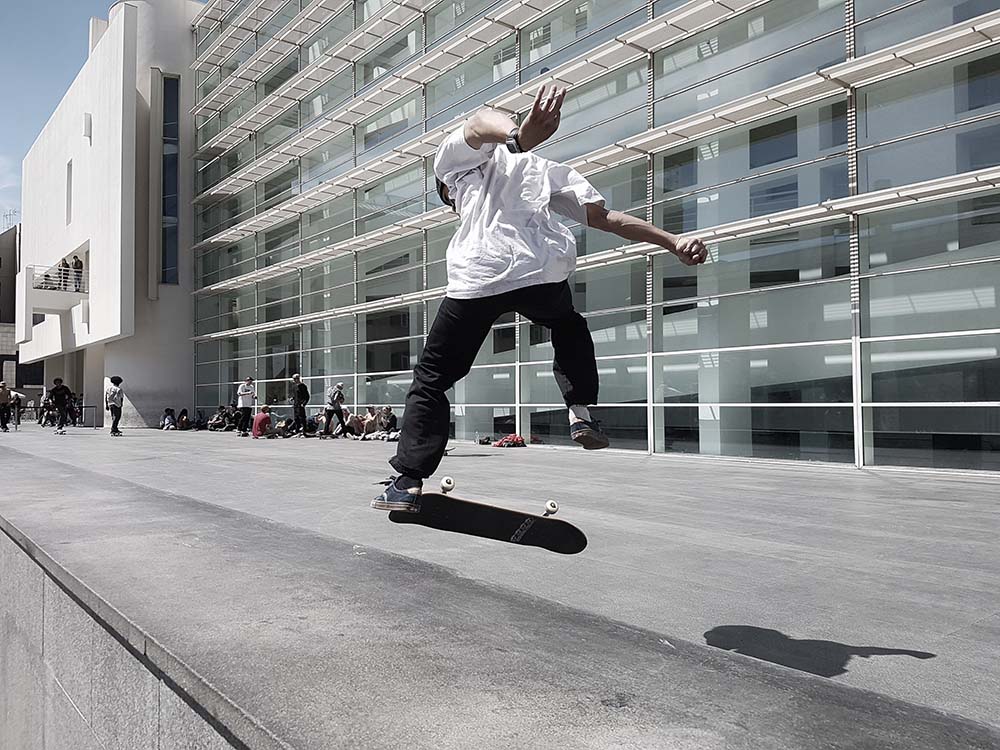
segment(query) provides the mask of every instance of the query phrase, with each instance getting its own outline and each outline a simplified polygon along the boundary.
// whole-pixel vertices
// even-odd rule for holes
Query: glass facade
[[[676,232],[708,232],[732,222],[759,220],[758,228],[709,241],[709,262],[690,269],[665,252],[607,256],[626,241],[575,225],[580,267],[569,282],[595,342],[601,381],[600,405],[594,409],[616,448],[640,451],[887,465],[1000,470],[1000,190],[987,183],[942,198],[832,213],[812,223],[778,219],[857,196],[1000,166],[1000,44],[955,51],[871,83],[786,107],[768,106],[713,134],[665,139],[663,147],[587,173],[611,206]],[[264,400],[280,412],[288,411],[288,378],[298,371],[316,397],[332,383],[345,382],[351,410],[389,403],[399,412],[447,280],[446,255],[455,224],[421,227],[409,221],[439,207],[427,158],[403,160],[356,180],[236,242],[216,242],[216,235],[376,160],[399,159],[401,147],[515,89],[533,90],[537,77],[590,65],[594,70],[570,90],[557,135],[538,150],[546,158],[573,162],[627,139],[759,94],[789,81],[1000,10],[1000,0],[771,0],[672,38],[649,52],[594,66],[588,58],[658,19],[670,20],[700,6],[698,0],[577,0],[542,12],[529,8],[491,42],[466,41],[460,52],[441,52],[477,21],[517,2],[441,1],[352,56],[336,56],[353,30],[377,22],[385,3],[358,1],[306,37],[300,48],[200,118],[199,147],[231,129],[309,66],[328,66],[306,94],[224,153],[200,153],[196,189],[206,191],[327,121],[341,123],[261,177],[197,202],[196,407],[208,411],[230,401],[244,376],[256,377]],[[468,377],[449,393],[455,439],[520,432],[531,444],[568,445],[567,415],[551,370],[549,331],[512,314],[496,322]],[[305,6],[294,0],[219,68],[199,71],[197,99],[206,100]],[[441,70],[393,95],[398,73],[418,59]],[[372,232],[384,234],[361,250],[343,244]],[[198,31],[200,49],[225,31]]]

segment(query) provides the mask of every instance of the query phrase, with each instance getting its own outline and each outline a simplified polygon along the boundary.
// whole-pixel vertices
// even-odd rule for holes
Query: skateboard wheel
[[[455,489],[456,484],[454,479],[450,476],[446,476],[441,479],[440,485],[442,493],[447,493]]]
[[[553,515],[558,512],[559,506],[557,502],[553,500],[548,500],[545,505],[545,515]]]

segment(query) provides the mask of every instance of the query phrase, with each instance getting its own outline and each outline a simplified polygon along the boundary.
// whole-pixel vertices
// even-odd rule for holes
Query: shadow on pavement
[[[912,650],[850,645],[832,641],[792,638],[776,630],[742,625],[727,625],[716,627],[704,633],[706,643],[711,646],[825,677],[832,677],[846,673],[848,661],[855,656],[863,658],[898,655],[924,659],[934,658],[936,654]]]

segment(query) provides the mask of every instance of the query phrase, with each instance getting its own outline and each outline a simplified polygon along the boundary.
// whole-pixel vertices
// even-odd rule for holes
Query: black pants
[[[568,282],[532,286],[499,295],[472,299],[445,298],[429,332],[406,399],[397,453],[389,462],[401,474],[415,478],[427,478],[435,472],[444,453],[450,432],[450,406],[445,394],[459,380],[467,374],[492,325],[500,315],[513,311],[551,330],[554,353],[553,373],[567,406],[597,403],[599,383],[593,343],[585,320],[574,308]]]
[[[0,429],[7,431],[11,416],[11,410],[9,404],[0,404]]]
[[[293,404],[293,411],[294,423],[293,427],[294,431],[301,431],[302,435],[306,433],[307,418],[306,415],[306,408],[305,404]]]
[[[343,416],[343,409],[339,404],[335,407],[326,406],[325,411],[325,415],[324,434],[329,436],[332,432],[332,426],[333,417],[335,414],[342,429],[342,434],[347,434],[348,428]]]
[[[58,412],[58,418],[57,429],[64,429],[67,425],[69,421],[69,410],[67,405],[57,403],[56,408]]]
[[[238,427],[238,431],[242,433],[246,433],[250,431],[252,424],[252,407],[239,407],[240,419]]]
[[[112,416],[111,432],[115,433],[119,432],[119,424],[122,414],[122,408],[111,404],[109,408]]]

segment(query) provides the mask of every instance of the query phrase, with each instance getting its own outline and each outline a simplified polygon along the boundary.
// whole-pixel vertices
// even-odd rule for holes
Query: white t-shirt
[[[527,286],[565,281],[576,268],[576,246],[572,231],[550,213],[555,212],[583,224],[587,223],[585,206],[590,203],[605,204],[605,199],[583,176],[568,166],[542,158],[532,153],[512,154],[503,146],[488,143],[479,149],[472,148],[464,139],[464,124],[447,137],[438,148],[434,166],[435,176],[447,185],[462,220],[447,249],[448,280],[447,296],[459,299],[496,295]]]
[[[256,398],[255,386],[244,383],[239,386],[237,393],[238,401],[238,408],[251,408],[254,406]]]

